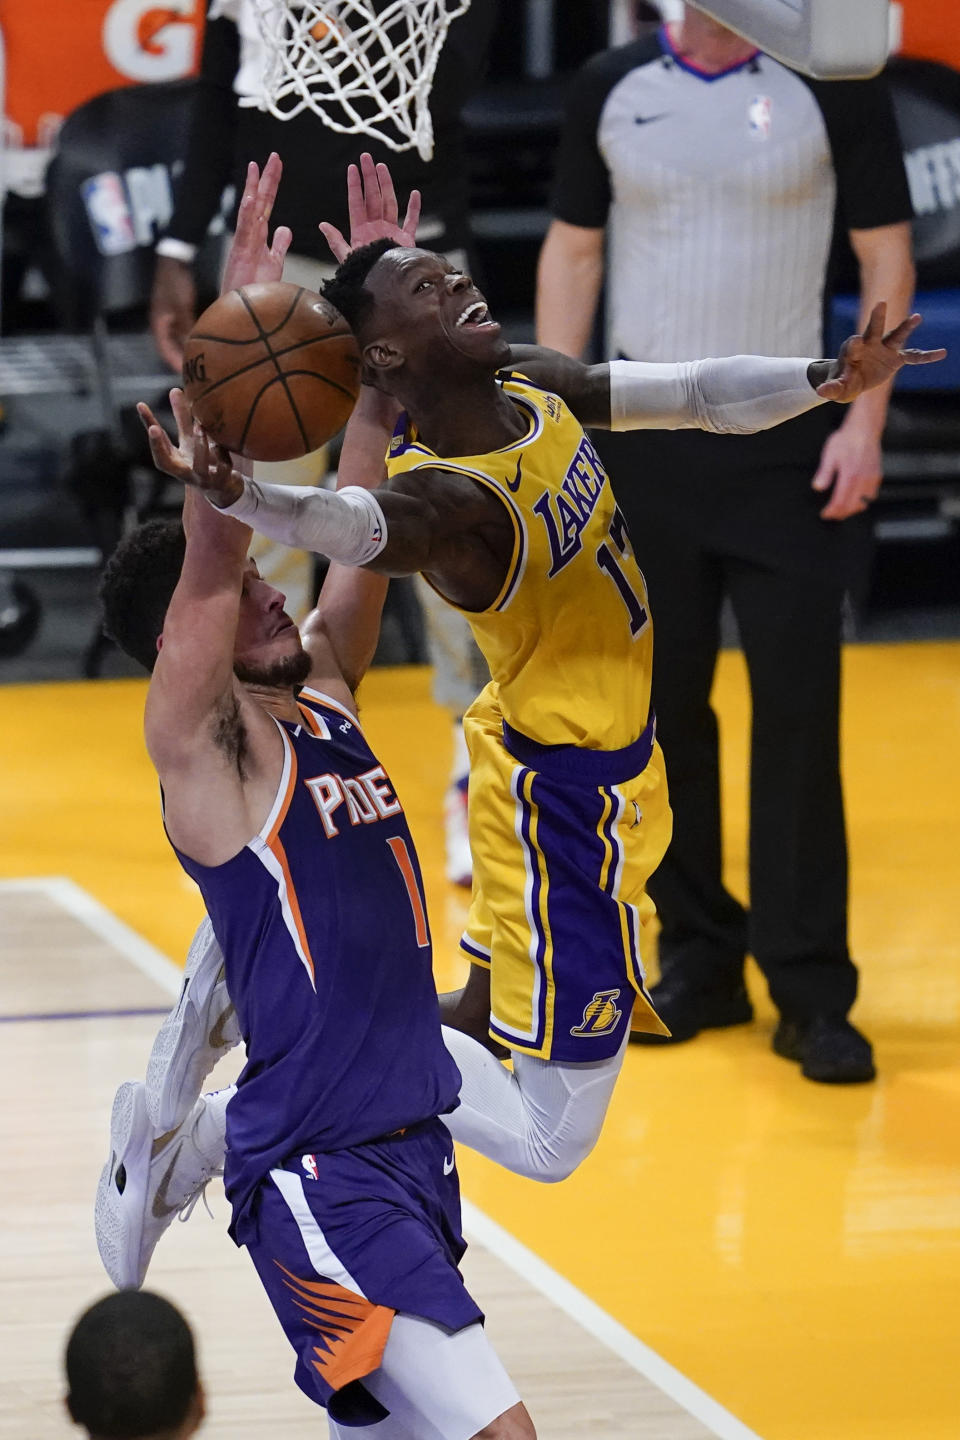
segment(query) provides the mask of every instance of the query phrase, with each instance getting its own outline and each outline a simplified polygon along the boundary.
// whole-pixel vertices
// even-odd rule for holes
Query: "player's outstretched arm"
[[[902,366],[932,363],[944,358],[945,350],[925,351],[904,346],[922,319],[916,314],[884,334],[885,305],[877,305],[863,334],[846,340],[837,360],[736,356],[672,364],[620,360],[593,367],[539,347],[513,347],[514,365],[536,383],[559,393],[583,424],[617,430],[641,428],[699,428],[720,433],[748,433],[780,424],[827,400],[848,404],[865,392],[888,382]]]
[[[288,546],[320,553],[342,566],[365,567],[386,576],[403,576],[421,572],[434,576],[450,599],[469,608],[484,608],[496,594],[513,547],[513,531],[503,503],[467,477],[438,467],[417,470],[415,477],[399,476],[371,490],[355,483],[333,492],[311,487],[281,486],[259,482],[240,473],[220,448],[210,445],[199,453],[206,459],[192,463],[177,452],[162,454],[154,448],[154,461],[167,475],[203,492],[213,507]]]
[[[192,758],[198,743],[205,743],[209,721],[233,690],[233,649],[238,620],[243,571],[250,534],[249,528],[214,512],[198,495],[188,494],[184,509],[184,524],[187,540],[183,569],[166,614],[159,652],[148,695],[145,723],[147,744],[161,777]],[[182,390],[173,390],[171,400],[178,427],[178,443],[175,447],[145,404],[138,407],[158,468],[168,473],[175,467],[209,466],[215,463],[205,436],[195,429]],[[229,465],[229,460],[220,453],[220,463]]]

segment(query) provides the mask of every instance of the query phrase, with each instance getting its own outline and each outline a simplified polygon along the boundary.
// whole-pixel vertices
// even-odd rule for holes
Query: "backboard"
[[[747,38],[779,60],[811,76],[822,79],[861,78],[876,74],[883,66],[888,54],[889,0],[693,0],[698,8]]]

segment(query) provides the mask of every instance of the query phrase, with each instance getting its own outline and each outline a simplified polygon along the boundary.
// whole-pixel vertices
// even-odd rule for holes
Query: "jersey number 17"
[[[629,561],[634,569],[636,565],[628,537],[625,519],[621,511],[616,507],[608,532],[611,544],[606,541],[602,542],[596,551],[596,562],[600,569],[607,573],[615,585],[627,609],[631,636],[636,637],[648,623],[648,611],[635,591],[621,562]]]

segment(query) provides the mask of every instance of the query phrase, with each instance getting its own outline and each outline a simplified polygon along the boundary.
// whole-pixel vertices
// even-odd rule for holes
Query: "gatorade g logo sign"
[[[103,20],[102,41],[106,57],[117,71],[137,82],[171,81],[186,74],[192,69],[196,40],[195,16],[198,0],[113,0]]]
[[[152,247],[158,235],[167,225],[172,213],[172,188],[170,175],[166,165],[158,163],[148,167],[133,167],[120,174],[114,171],[104,172],[85,181],[80,189],[98,250],[105,256],[115,256],[133,251],[139,246]]]

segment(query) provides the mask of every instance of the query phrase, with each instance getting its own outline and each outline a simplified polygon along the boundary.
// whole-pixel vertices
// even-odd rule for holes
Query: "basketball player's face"
[[[302,683],[310,670],[310,660],[303,648],[298,629],[285,611],[283,594],[261,578],[254,562],[249,560],[245,568],[234,651],[234,669],[238,678],[246,683],[268,686],[289,686]]]
[[[420,249],[399,249],[387,252],[371,272],[366,285],[376,300],[369,328],[395,344],[412,374],[435,373],[438,365],[460,371],[465,367],[494,371],[509,358],[509,347],[503,338],[500,325],[491,318],[484,298],[470,278],[442,257]]]

